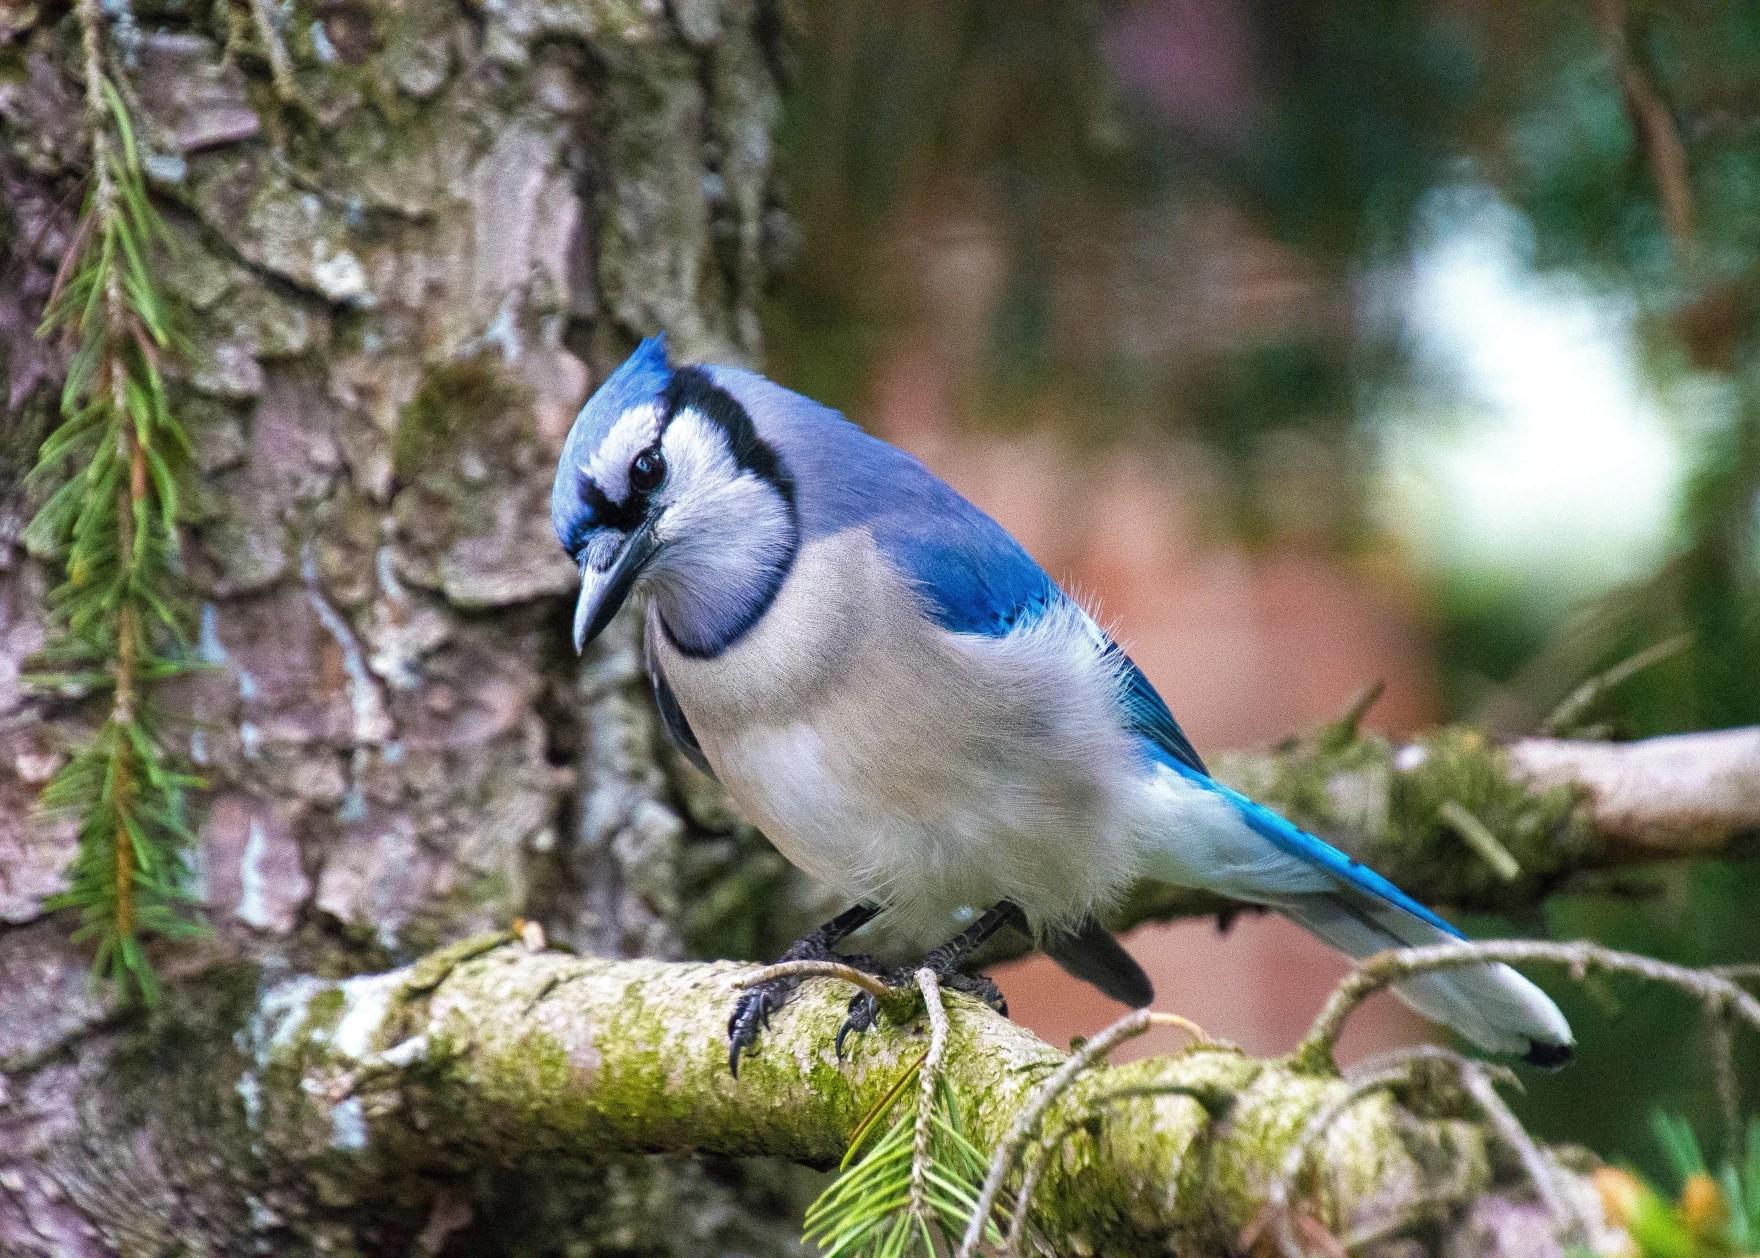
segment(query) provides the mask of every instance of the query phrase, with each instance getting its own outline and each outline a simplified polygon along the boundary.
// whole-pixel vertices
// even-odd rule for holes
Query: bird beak
[[[573,624],[574,642],[578,653],[604,630],[625,602],[639,576],[658,548],[652,523],[645,520],[629,537],[609,569],[603,573],[590,569],[584,561],[581,567],[582,584]]]

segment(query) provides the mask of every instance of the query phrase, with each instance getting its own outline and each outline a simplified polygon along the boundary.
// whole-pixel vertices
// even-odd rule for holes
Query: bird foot
[[[1005,1018],[1008,1012],[1006,999],[993,980],[983,974],[968,974],[956,968],[959,957],[937,955],[942,951],[938,949],[929,955],[924,964],[934,970],[942,987],[975,996]],[[849,1034],[866,1032],[876,1024],[881,1014],[882,998],[866,991],[859,991],[850,999],[846,1019],[838,1031],[834,1044],[838,1059],[843,1059],[845,1042]],[[888,985],[902,993],[915,991],[915,974],[924,966],[895,968],[881,976]]]
[[[731,1074],[737,1079],[741,1055],[755,1045],[760,1031],[769,1029],[771,1015],[783,1008],[803,980],[798,975],[771,979],[752,985],[741,994],[729,1019],[727,1034],[729,1043],[728,1063]],[[873,958],[865,954],[843,955],[814,935],[809,935],[789,947],[778,959],[778,963],[798,961],[826,961],[848,966],[883,977],[887,971]]]

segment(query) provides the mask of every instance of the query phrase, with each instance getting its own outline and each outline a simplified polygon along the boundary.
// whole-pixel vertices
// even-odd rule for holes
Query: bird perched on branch
[[[582,573],[573,640],[584,649],[636,590],[648,594],[645,647],[655,700],[670,736],[792,863],[847,895],[853,907],[791,947],[784,959],[818,958],[881,913],[917,937],[953,935],[926,958],[948,982],[1002,1004],[993,986],[960,970],[972,950],[1004,925],[1024,930],[1063,968],[1133,1007],[1152,999],[1148,978],[1098,918],[1136,878],[1158,879],[1277,909],[1350,956],[1461,938],[1452,926],[1369,868],[1214,779],[1154,688],[1127,655],[1006,531],[909,455],[868,435],[826,407],[742,368],[673,365],[659,337],[645,341],[584,405],[564,446],[551,503],[556,534]],[[1396,989],[1406,1002],[1485,1049],[1555,1066],[1571,1055],[1570,1027],[1542,991],[1503,964],[1487,964],[1415,977]],[[731,1068],[792,989],[781,979],[744,992],[729,1020]],[[877,1006],[861,993],[838,1037],[871,1025]]]

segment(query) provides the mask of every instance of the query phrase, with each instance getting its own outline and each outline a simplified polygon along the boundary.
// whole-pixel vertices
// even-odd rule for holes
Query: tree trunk
[[[566,643],[572,571],[549,532],[548,489],[562,437],[589,388],[642,334],[664,326],[682,354],[750,358],[774,225],[772,163],[779,72],[773,14],[754,0],[271,5],[238,3],[110,9],[109,46],[146,150],[147,177],[173,239],[154,267],[184,316],[173,406],[194,437],[201,483],[183,532],[206,672],[160,688],[157,696],[203,779],[197,874],[211,938],[154,950],[174,990],[153,1018],[125,1017],[87,978],[90,959],[43,900],[62,886],[74,833],[31,815],[39,787],[95,718],[94,703],[33,697],[18,670],[44,642],[49,567],[23,552],[21,475],[52,421],[63,355],[32,335],[76,221],[87,160],[73,15],[48,4],[0,14],[0,374],[9,415],[0,436],[0,1182],[0,1253],[474,1252],[601,1253],[791,1252],[801,1204],[777,1190],[779,1170],[636,1160],[563,1175],[460,1165],[392,1201],[360,1205],[346,1175],[288,1182],[252,1145],[235,1035],[259,991],[279,976],[379,970],[466,934],[536,918],[556,940],[605,957],[751,949],[755,898],[778,880],[779,863],[661,755],[628,631],[577,663]]]

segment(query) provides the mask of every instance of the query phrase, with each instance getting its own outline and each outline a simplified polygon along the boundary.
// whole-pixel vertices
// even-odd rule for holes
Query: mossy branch
[[[88,190],[80,220],[42,320],[41,334],[64,338],[72,347],[60,404],[62,422],[43,442],[31,479],[45,498],[26,535],[34,551],[61,564],[64,578],[49,600],[60,632],[44,654],[38,686],[69,694],[108,691],[109,705],[101,725],[45,787],[43,804],[78,819],[79,841],[68,888],[52,905],[80,911],[80,936],[94,942],[97,970],[150,999],[157,987],[141,942],[145,934],[183,935],[195,928],[181,911],[190,834],[183,817],[183,796],[194,781],[168,749],[148,700],[152,682],[181,670],[185,624],[179,596],[177,465],[189,453],[187,438],[170,410],[159,362],[172,341],[168,312],[154,282],[149,258],[165,241],[163,228],[147,198],[133,122],[106,68],[104,16],[96,0],[81,0],[76,9],[82,40],[85,119],[91,162]]]
[[[404,971],[332,984],[304,980],[269,994],[254,1033],[254,1076],[245,1089],[262,1098],[252,1139],[277,1156],[396,1193],[435,1168],[581,1161],[652,1152],[779,1156],[818,1166],[835,1165],[862,1121],[922,1059],[930,1041],[927,1017],[867,1033],[840,1064],[831,1049],[849,991],[835,980],[810,980],[774,1023],[735,1081],[725,1069],[725,1020],[747,966],[582,959],[499,941],[474,941]],[[937,1073],[975,1147],[997,1151],[1027,1113],[1059,1143],[1033,1164],[1032,1230],[1056,1253],[1226,1252],[1259,1218],[1298,1140],[1311,1146],[1294,1200],[1303,1216],[1335,1236],[1385,1225],[1442,1187],[1474,1199],[1532,1200],[1531,1184],[1491,1152],[1499,1137],[1455,1079],[1413,1082],[1337,1107],[1352,1085],[1332,1072],[1255,1059],[1210,1042],[1125,1065],[1069,1069],[1071,1059],[971,999],[944,994],[948,1037]],[[1600,1212],[1584,1178],[1561,1169],[1553,1187],[1592,1221]]]

